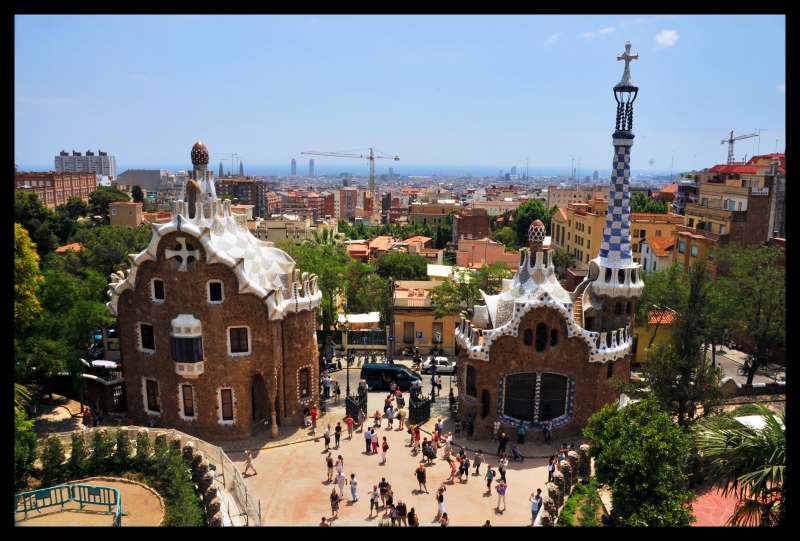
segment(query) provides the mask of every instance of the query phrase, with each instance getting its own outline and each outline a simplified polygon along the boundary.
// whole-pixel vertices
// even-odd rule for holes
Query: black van
[[[421,377],[404,366],[399,364],[367,363],[362,366],[360,379],[365,380],[370,389],[381,390],[388,390],[393,379],[400,389],[405,392],[409,391],[411,383],[417,380],[421,380]]]

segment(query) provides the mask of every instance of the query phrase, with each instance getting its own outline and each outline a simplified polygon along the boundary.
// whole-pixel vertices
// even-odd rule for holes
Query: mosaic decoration
[[[559,417],[552,419],[555,427],[562,426],[571,421],[573,416],[575,391],[576,381],[573,375],[551,371],[535,371],[537,376],[536,383],[534,421],[523,421],[519,419],[512,418],[504,414],[503,410],[503,406],[505,402],[505,385],[506,377],[531,372],[525,372],[521,371],[512,373],[504,374],[500,379],[498,385],[498,400],[497,415],[501,422],[514,426],[518,426],[521,422],[527,430],[541,430],[544,426],[545,420],[539,420],[538,417],[540,394],[541,378],[544,373],[553,374],[566,377],[567,381],[565,414]]]
[[[299,367],[296,373],[296,389],[297,399],[299,403],[304,404],[311,403],[314,399],[314,392],[316,379],[314,373],[314,366],[311,364]],[[311,393],[308,397],[304,398],[301,397],[300,380],[300,372],[304,369],[309,369],[309,386],[311,389]]]
[[[194,219],[189,217],[188,203],[181,201],[174,202],[173,221],[163,224],[151,224],[154,233],[147,248],[139,254],[131,255],[131,271],[127,274],[115,273],[110,276],[108,310],[116,318],[119,295],[127,289],[134,290],[138,268],[144,261],[156,261],[161,238],[170,233],[177,232],[184,234],[179,238],[180,250],[173,250],[174,246],[168,246],[164,257],[170,258],[180,256],[181,260],[179,268],[182,272],[191,272],[189,258],[202,257],[201,250],[190,250],[186,243],[201,247],[207,263],[223,263],[233,270],[239,282],[239,293],[251,293],[261,298],[266,305],[270,320],[281,320],[287,312],[311,310],[319,306],[322,294],[318,288],[316,276],[308,276],[294,288],[293,279],[295,262],[288,254],[274,247],[273,243],[259,240],[250,233],[243,217],[232,213],[230,201],[218,201],[213,189],[213,172],[205,170],[192,171],[209,191],[199,196]]]
[[[599,256],[602,259],[608,259],[626,261],[632,261],[630,237],[630,226],[631,222],[630,209],[630,192],[629,179],[630,167],[629,163],[632,138],[630,144],[625,146],[619,145],[615,146],[615,155],[613,163],[611,184],[608,209]]]

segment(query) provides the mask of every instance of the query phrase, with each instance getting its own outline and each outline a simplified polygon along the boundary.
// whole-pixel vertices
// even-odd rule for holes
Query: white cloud
[[[587,39],[590,39],[596,36],[594,32],[586,32],[584,33],[580,34],[576,37]]]
[[[777,90],[781,93],[785,94],[785,83],[784,83],[777,86]]]
[[[562,33],[558,32],[558,33],[553,34],[550,36],[548,38],[544,43],[546,45],[552,44],[556,43],[562,34]]]
[[[603,34],[615,32],[616,29],[612,27],[606,27],[608,28],[604,28],[598,31],[598,34]]]
[[[654,37],[659,47],[671,47],[676,43],[679,38],[677,31],[673,30],[663,30]]]

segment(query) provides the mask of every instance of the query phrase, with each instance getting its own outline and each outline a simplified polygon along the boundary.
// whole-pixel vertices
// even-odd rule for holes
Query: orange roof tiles
[[[670,185],[662,189],[661,189],[659,193],[676,193],[678,187],[677,183],[674,183]]]
[[[79,251],[82,249],[82,245],[79,243],[74,243],[66,245],[56,248],[55,253],[59,254],[63,254],[69,251]]]
[[[658,323],[660,318],[660,324],[664,325],[669,324],[673,322],[675,317],[675,312],[668,310],[664,311],[660,310],[654,310],[649,312],[649,316],[648,325],[654,325]]]
[[[668,256],[674,244],[674,241],[672,237],[656,236],[648,236],[645,240],[650,246],[654,254],[658,257],[664,257]]]
[[[563,218],[563,219],[567,219],[568,216],[567,211],[566,209],[559,207],[558,211],[559,210]]]

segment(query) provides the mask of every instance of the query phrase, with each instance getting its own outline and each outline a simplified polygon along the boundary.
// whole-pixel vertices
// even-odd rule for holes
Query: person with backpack
[[[490,465],[488,465],[487,468],[487,472],[485,476],[485,478],[487,482],[487,489],[486,494],[491,494],[491,488],[492,482],[495,476],[495,472],[492,469]]]
[[[382,447],[382,451],[381,455],[382,459],[382,463],[385,464],[386,462],[387,456],[387,452],[389,449],[389,447],[386,436],[383,437]]]
[[[473,462],[475,469],[475,475],[480,475],[480,467],[484,461],[485,459],[483,455],[482,450],[479,449],[475,455]]]

